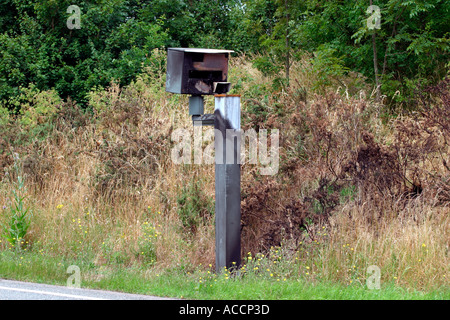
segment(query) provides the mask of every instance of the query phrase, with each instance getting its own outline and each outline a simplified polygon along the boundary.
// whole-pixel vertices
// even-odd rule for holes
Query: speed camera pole
[[[239,268],[240,264],[241,246],[241,240],[240,233],[241,229],[240,194],[240,96],[236,95],[215,95],[215,102],[214,123],[215,133],[215,210],[216,254],[216,272],[218,273],[224,270],[224,266],[230,269],[235,268]]]
[[[241,228],[240,195],[240,96],[226,94],[230,89],[230,84],[227,80],[228,72],[228,60],[231,50],[202,49],[194,48],[168,48],[168,54],[166,80],[166,91],[178,94],[189,94],[189,113],[192,117],[194,126],[214,126],[215,130],[215,210],[216,254],[216,272],[221,272],[225,268],[239,268],[241,245],[240,232]],[[215,114],[204,114],[204,95],[215,95]]]

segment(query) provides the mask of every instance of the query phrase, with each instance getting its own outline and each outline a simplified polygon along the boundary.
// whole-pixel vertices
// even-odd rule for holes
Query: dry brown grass
[[[392,207],[385,208],[389,210],[384,214],[365,205],[350,205],[345,207],[331,218],[330,225],[329,243],[323,251],[325,261],[335,261],[335,264],[324,264],[325,272],[331,280],[339,275],[343,280],[350,279],[355,265],[359,267],[363,266],[376,265],[380,268],[383,282],[393,281],[401,286],[419,289],[434,288],[447,284],[448,268],[448,229],[449,223],[448,208],[435,208],[424,204],[420,201],[415,201],[406,208],[398,209],[398,213],[391,211]],[[365,270],[359,270],[360,277],[364,279]],[[368,222],[367,216],[372,216],[372,222]]]

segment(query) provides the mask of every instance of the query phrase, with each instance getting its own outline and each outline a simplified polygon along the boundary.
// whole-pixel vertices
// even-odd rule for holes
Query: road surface
[[[60,286],[34,283],[8,280],[0,279],[0,300],[166,300],[171,298],[160,297],[145,295],[131,294],[109,291],[78,288],[72,288],[64,286]]]

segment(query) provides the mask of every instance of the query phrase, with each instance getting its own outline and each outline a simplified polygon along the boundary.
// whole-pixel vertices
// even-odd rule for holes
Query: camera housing
[[[235,51],[229,50],[191,48],[168,48],[166,80],[166,91],[179,94],[204,95],[225,94],[230,90],[231,84],[227,82],[229,54]]]

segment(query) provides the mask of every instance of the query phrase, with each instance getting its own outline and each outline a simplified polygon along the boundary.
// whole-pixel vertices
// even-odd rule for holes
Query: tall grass
[[[395,163],[391,146],[397,146],[396,155],[412,157],[412,153],[402,153],[407,143],[397,137],[401,119],[385,121],[380,117],[382,108],[351,87],[352,79],[343,79],[347,92],[318,95],[314,93],[315,75],[308,73],[307,60],[293,65],[291,87],[286,91],[272,85],[271,79],[263,76],[245,56],[232,61],[229,80],[236,85],[232,92],[242,94],[243,128],[281,128],[280,171],[274,178],[255,175],[255,166],[245,164],[242,168],[243,194],[243,257],[247,259],[247,270],[255,276],[290,281],[298,279],[317,284],[323,281],[343,285],[365,285],[368,265],[377,265],[381,270],[381,282],[418,290],[448,289],[449,201],[439,192],[445,185],[446,170],[438,155],[448,156],[448,145],[443,145],[437,127],[435,144],[421,159],[414,158],[394,172],[392,166],[374,162],[368,156],[364,172],[357,165],[367,150],[376,150],[388,164]],[[48,115],[54,125],[43,136],[25,143],[14,142],[14,132],[26,130],[26,124],[9,120],[1,128],[5,134],[0,143],[2,150],[11,145],[21,154],[33,216],[27,238],[33,252],[91,264],[93,268],[140,266],[152,271],[179,270],[185,274],[214,265],[214,217],[208,214],[214,198],[214,170],[212,165],[175,165],[170,158],[172,130],[179,128],[192,129],[186,97],[164,92],[164,70],[151,68],[128,87],[121,88],[113,82],[109,88],[96,90],[90,94],[91,114],[83,114],[73,102],[61,103],[53,115]],[[422,178],[421,192],[406,199],[401,193],[414,186],[397,178],[398,171],[411,179]],[[0,205],[6,204],[10,187],[4,177],[0,186]],[[2,154],[0,168],[11,169],[11,158]],[[430,172],[443,183],[436,189]],[[6,210],[0,208],[0,221],[6,222]],[[9,250],[10,244],[2,240],[0,250]],[[384,181],[380,176],[393,178]]]

